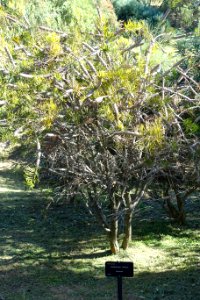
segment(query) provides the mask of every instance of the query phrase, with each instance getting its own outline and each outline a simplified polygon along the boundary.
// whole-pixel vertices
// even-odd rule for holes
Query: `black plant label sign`
[[[105,275],[109,277],[112,276],[117,277],[121,276],[122,277],[133,277],[133,262],[106,262],[105,265]]]

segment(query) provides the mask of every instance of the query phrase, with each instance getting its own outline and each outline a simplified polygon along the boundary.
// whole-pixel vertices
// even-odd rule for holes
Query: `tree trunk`
[[[115,211],[115,213],[112,220],[111,219],[110,230],[109,236],[110,244],[110,249],[112,253],[113,254],[117,254],[115,253],[119,252],[118,235],[118,222],[117,211]]]
[[[168,196],[166,200],[167,208],[169,215],[172,218],[178,223],[183,226],[186,222],[185,204],[185,200],[189,194],[193,191],[193,188],[188,190],[185,194],[184,196],[179,194],[179,190],[177,185],[172,180],[171,182],[172,190],[173,190],[177,205],[176,206],[172,204],[171,199],[169,193],[169,188],[167,189],[165,193],[169,195]]]
[[[184,225],[186,222],[186,216],[184,204],[184,199],[183,199],[178,195],[176,195],[178,210],[179,214],[178,216],[178,220],[179,224]]]
[[[133,214],[132,210],[128,210],[126,214],[125,215],[125,222],[124,226],[125,224],[124,235],[125,233],[122,244],[122,247],[125,251],[128,248],[129,244],[129,243],[132,239],[132,214]]]
[[[184,225],[186,222],[186,216],[184,208],[184,200],[181,199],[181,197],[177,197],[176,195],[177,205],[177,207],[174,206],[171,202],[169,198],[168,198],[166,202],[167,204],[167,210],[170,217],[172,218],[181,225]]]

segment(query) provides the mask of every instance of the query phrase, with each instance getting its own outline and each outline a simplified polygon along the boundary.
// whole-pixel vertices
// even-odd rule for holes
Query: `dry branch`
[[[141,42],[139,43],[135,43],[128,47],[122,50],[122,53],[124,53],[138,47],[142,46],[144,43],[145,42]]]
[[[187,73],[183,71],[185,70],[182,70],[179,66],[177,69],[178,71],[183,77],[188,79],[189,80],[200,90],[200,84],[193,79],[193,78],[186,74]]]
[[[10,61],[14,68],[16,67],[16,65],[12,56],[12,55],[7,46],[5,46],[5,50],[8,57]]]

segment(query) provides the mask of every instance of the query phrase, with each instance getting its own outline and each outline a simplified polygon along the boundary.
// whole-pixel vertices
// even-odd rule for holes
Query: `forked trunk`
[[[175,221],[181,225],[184,225],[186,222],[186,216],[184,206],[184,200],[178,197],[177,200],[177,207],[175,207],[172,203],[169,198],[168,198],[166,202],[167,204],[167,209],[169,216],[175,220]]]
[[[187,197],[193,190],[193,188],[188,190],[185,194],[184,196],[179,194],[179,190],[175,183],[172,181],[171,183],[174,194],[176,201],[176,206],[171,202],[171,198],[169,194],[169,186],[168,188],[165,193],[166,193],[167,199],[166,197],[166,202],[167,206],[166,206],[169,216],[175,220],[175,221],[181,225],[184,225],[186,222],[185,203],[185,201]]]
[[[116,213],[111,221],[110,228],[109,238],[110,242],[110,249],[112,253],[113,254],[117,254],[115,253],[119,252],[118,235],[118,219]]]
[[[133,213],[132,210],[128,210],[125,216],[125,218],[124,223],[125,221],[124,227],[125,225],[124,234],[125,234],[123,239],[122,246],[122,247],[125,251],[128,248],[129,244],[129,243],[132,239],[132,217]]]

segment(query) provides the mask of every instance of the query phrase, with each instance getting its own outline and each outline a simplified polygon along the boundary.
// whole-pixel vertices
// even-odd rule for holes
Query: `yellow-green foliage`
[[[78,27],[82,31],[94,31],[95,27],[95,23],[98,17],[97,6],[98,5],[100,9],[109,19],[110,23],[116,22],[115,14],[110,1],[108,0],[102,0],[98,1],[92,0],[75,0],[77,1],[69,0],[59,0],[61,1],[45,0],[41,1],[37,0],[5,0],[2,4],[6,5],[7,9],[18,16],[25,16],[26,21],[32,26],[42,25],[50,27],[55,29],[64,30],[70,32],[74,27]]]
[[[181,57],[177,50],[175,46],[165,45],[164,48],[162,47],[157,43],[155,43],[152,49],[151,56],[151,62],[150,64],[152,68],[157,65],[160,64],[162,67],[163,72],[173,66],[177,61],[181,59]]]
[[[45,39],[48,47],[49,47],[49,54],[52,56],[56,56],[60,54],[62,50],[62,47],[60,43],[60,36],[54,32],[52,32],[47,35]]]
[[[40,106],[40,110],[41,110],[43,115],[42,120],[41,120],[45,128],[50,128],[53,122],[57,115],[57,106],[53,99],[50,99],[44,103]]]
[[[154,155],[156,151],[160,150],[162,148],[164,140],[165,130],[161,118],[156,118],[154,121],[150,122],[149,121],[144,124],[140,124],[138,127],[138,132],[141,133],[142,137],[142,138],[139,144],[144,150],[145,151],[147,151],[151,154],[149,155]]]
[[[22,15],[25,13],[26,6],[28,3],[28,1],[26,0],[7,0],[6,3],[8,7],[12,9],[14,11],[18,11],[16,12]]]
[[[72,14],[72,18],[70,24],[71,27],[77,26],[81,28],[81,30],[85,30],[91,28],[92,30],[92,23],[94,24],[97,17],[97,11],[96,9],[93,1],[83,1],[80,0],[76,1],[70,1],[70,3]]]
[[[33,189],[38,182],[38,172],[35,168],[30,166],[26,166],[26,168],[24,170],[24,176],[25,184],[31,189]]]
[[[148,38],[148,39],[152,37],[148,28],[147,24],[143,21],[129,21],[124,25],[126,30],[131,33],[133,33],[137,35],[142,35],[146,38]]]
[[[172,0],[168,1],[168,3],[170,7],[171,8],[173,8],[171,9],[175,8],[182,3],[182,0]]]
[[[147,25],[143,22],[128,22],[118,37],[116,33],[119,28],[109,27],[107,19],[101,15],[95,37],[91,36],[90,40],[85,43],[84,36],[76,27],[73,35],[64,36],[55,31],[47,32],[37,28],[33,31],[22,28],[20,32],[4,37],[6,33],[2,35],[1,52],[6,62],[5,67],[11,71],[1,78],[3,85],[0,96],[8,102],[7,111],[9,121],[13,129],[22,126],[28,130],[29,135],[42,134],[51,129],[56,121],[62,116],[63,120],[70,123],[83,124],[89,119],[98,119],[102,121],[107,131],[123,131],[128,130],[137,131],[142,135],[139,145],[153,154],[158,147],[162,147],[165,133],[161,119],[156,116],[163,113],[162,100],[151,96],[156,92],[152,84],[157,80],[155,76],[151,74],[151,70],[157,62],[154,56],[161,50],[159,43],[155,43],[151,50],[149,62],[147,58],[147,50],[151,44],[152,35]],[[156,115],[152,120],[139,118],[138,114],[142,114],[146,107],[154,108]],[[128,50],[140,33],[144,40],[144,47],[138,47]],[[11,57],[5,51],[4,42],[9,49]],[[147,62],[150,70],[145,74]],[[145,80],[152,80],[150,84]]]

